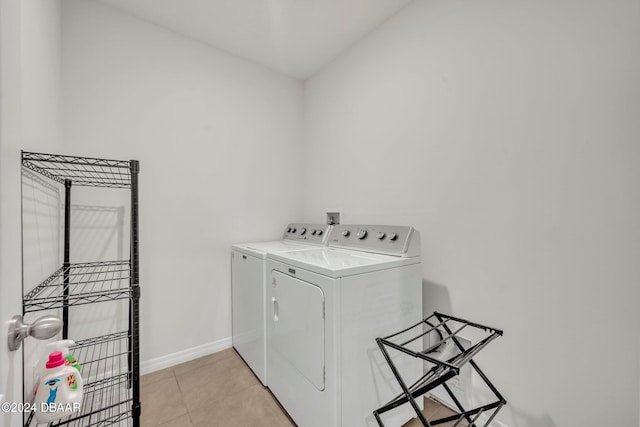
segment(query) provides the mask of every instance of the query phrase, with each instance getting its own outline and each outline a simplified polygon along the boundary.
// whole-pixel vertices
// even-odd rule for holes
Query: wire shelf
[[[132,426],[132,416],[133,403],[131,386],[131,373],[127,368],[130,355],[129,342],[131,335],[127,332],[120,332],[95,338],[79,341],[69,349],[81,365],[81,374],[85,383],[83,389],[84,396],[80,413],[64,419],[49,424],[49,426],[68,426],[72,427],[105,426],[116,424],[123,426]],[[25,427],[32,427],[37,424],[32,412],[24,423]]]
[[[454,426],[475,426],[482,414],[490,414],[488,420],[483,425],[488,426],[501,408],[505,405],[506,401],[474,361],[473,357],[483,349],[492,341],[503,334],[501,330],[445,314],[436,312],[421,321],[403,330],[382,338],[375,339],[403,392],[386,404],[373,412],[378,424],[383,427],[384,425],[380,415],[408,402],[415,409],[418,420],[426,427],[454,421]],[[495,401],[466,410],[447,384],[448,381],[459,374],[462,367],[467,363],[473,368],[496,398]],[[439,386],[443,387],[458,409],[458,414],[431,421],[426,420],[415,400]],[[401,377],[390,356],[390,348],[409,356],[421,359],[428,363],[429,369],[419,378],[413,382],[407,382]],[[467,333],[479,336],[477,343],[465,349],[459,338]],[[416,345],[422,343],[424,337],[429,337],[430,344],[419,350],[415,349]]]
[[[24,296],[23,305],[25,313],[57,308],[130,298],[134,295],[129,282],[131,269],[129,260],[114,261],[70,264],[69,266],[60,268],[39,285]]]
[[[64,220],[64,259],[62,267],[23,296],[23,313],[54,309],[62,309],[62,339],[69,338],[69,307],[109,301],[129,299],[129,331],[118,333],[79,342],[70,349],[81,363],[84,382],[84,398],[81,414],[49,425],[98,426],[116,425],[139,427],[141,410],[140,395],[139,339],[140,297],[139,277],[138,220],[139,161],[135,160],[115,160],[28,152],[22,151],[23,174],[27,170],[65,185]],[[127,189],[131,191],[130,260],[80,263],[70,263],[71,189],[77,186],[82,186]],[[32,412],[25,421],[25,426],[31,426],[34,419]]]
[[[69,180],[76,186],[87,186],[113,188],[131,188],[131,161],[101,159],[86,157],[81,157],[28,152],[22,151],[22,162],[23,166],[56,181],[64,184],[65,180]]]

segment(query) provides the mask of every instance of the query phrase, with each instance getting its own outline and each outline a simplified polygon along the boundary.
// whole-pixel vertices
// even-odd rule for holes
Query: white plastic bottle
[[[38,423],[46,423],[63,418],[80,411],[83,395],[83,380],[78,370],[72,366],[65,365],[65,359],[62,353],[58,351],[50,354],[46,364],[46,368],[41,377],[35,399],[35,416]]]
[[[72,340],[66,339],[68,340],[61,340],[52,342],[46,345],[46,351],[41,358],[42,362],[38,370],[34,379],[34,387],[33,396],[36,396],[41,380],[44,376],[46,371],[46,361],[49,355],[57,351],[61,352],[65,361],[65,365],[69,366],[70,365],[74,367],[80,371],[80,366],[74,356],[70,354],[69,347],[76,343]]]

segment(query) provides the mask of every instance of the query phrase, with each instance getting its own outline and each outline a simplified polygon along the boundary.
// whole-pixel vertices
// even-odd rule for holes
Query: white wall
[[[477,360],[510,403],[499,419],[511,427],[638,426],[638,348],[640,257],[639,129],[640,99],[640,6],[637,1],[520,1],[420,0],[413,3],[304,84],[306,157],[305,216],[314,217],[327,207],[342,207],[346,222],[414,224],[422,232],[423,268],[426,309],[444,311],[505,329],[505,336],[487,347]]]
[[[35,151],[56,148],[60,142],[61,54],[61,39],[60,0],[27,0],[22,2],[21,31],[22,35],[21,60],[22,130],[22,145],[25,150]]]
[[[0,256],[0,318],[3,323],[0,334],[1,342],[6,343],[7,322],[15,314],[20,314],[22,310],[21,216],[21,183],[20,150],[55,151],[59,148],[60,119],[59,115],[60,89],[60,3],[56,0],[1,0],[0,5],[0,67]],[[0,354],[0,394],[4,393],[8,402],[22,402],[22,351],[8,352],[4,346]],[[33,258],[43,262],[25,265],[25,278],[38,276],[41,265],[52,262],[49,253],[42,258],[35,253]],[[22,414],[1,413],[0,424],[8,427],[21,425]],[[51,245],[49,237],[43,234],[40,241],[45,245]],[[26,316],[24,321],[31,322],[36,317]]]
[[[140,236],[142,308],[141,359],[147,362],[199,346],[207,346],[229,338],[231,334],[229,258],[230,245],[241,241],[277,238],[286,221],[302,219],[300,122],[302,89],[300,83],[125,14],[97,2],[65,0],[63,4],[63,129],[64,151],[70,154],[140,160]],[[121,203],[108,198],[103,204],[118,207]]]

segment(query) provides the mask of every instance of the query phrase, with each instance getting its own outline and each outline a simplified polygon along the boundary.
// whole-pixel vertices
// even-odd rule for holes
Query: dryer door
[[[271,300],[271,318],[272,326],[269,345],[285,359],[316,388],[322,391],[325,387],[324,371],[325,367],[325,353],[324,344],[325,340],[324,307],[325,298],[322,289],[312,284],[273,270]]]

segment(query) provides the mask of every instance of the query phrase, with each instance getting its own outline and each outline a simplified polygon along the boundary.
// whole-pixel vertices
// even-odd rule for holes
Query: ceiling
[[[412,0],[99,0],[104,3],[174,31],[196,39],[215,47],[260,64],[295,78],[303,80],[311,76],[343,51],[409,3]]]

